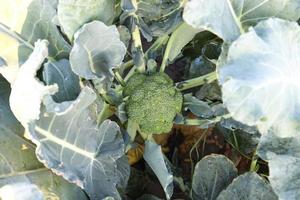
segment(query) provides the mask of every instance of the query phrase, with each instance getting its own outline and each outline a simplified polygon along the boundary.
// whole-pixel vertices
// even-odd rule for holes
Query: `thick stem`
[[[125,81],[124,80],[118,71],[119,70],[113,70],[114,75],[117,81],[123,86],[125,86]]]
[[[138,20],[139,20],[136,14],[133,14],[134,20],[135,18],[135,23],[133,28],[132,35],[133,44],[134,48],[132,53],[134,57],[134,62],[137,67],[137,69],[141,72],[145,72],[146,70],[146,68],[144,54],[142,46],[142,43],[140,31],[138,25]]]
[[[122,67],[125,69],[123,70],[125,70],[133,66],[134,64],[133,60],[131,60],[127,61],[126,63],[124,63]]]
[[[188,80],[177,83],[176,82],[176,87],[181,91],[189,89],[195,87],[210,83],[216,80],[217,80],[217,72],[215,71],[213,72],[212,72],[203,76],[198,77],[193,79]]]
[[[255,172],[257,172],[259,168],[258,161],[258,157],[256,153],[256,150],[255,150],[252,157],[250,167],[250,171]]]
[[[225,114],[225,115],[214,117],[216,118],[210,119],[185,119],[182,123],[178,123],[181,124],[195,126],[200,126],[214,124],[221,121],[222,119],[226,119],[231,117],[231,115],[229,114]]]
[[[163,58],[160,69],[160,72],[164,72],[169,60],[169,56],[172,49],[173,48],[171,48],[174,41],[175,36],[174,38],[173,34],[177,32],[175,31],[171,36],[168,41],[167,46],[165,50]]]
[[[144,58],[145,59],[147,60],[150,53],[154,51],[154,52],[161,48],[167,43],[169,36],[167,35],[162,35],[164,36],[160,36],[148,49],[145,53]],[[137,68],[134,64],[134,61],[132,60],[130,60],[123,64],[123,66],[121,66],[125,69],[130,69],[128,68],[132,67],[128,73],[125,77],[124,80],[125,82],[133,75]]]
[[[97,117],[97,124],[99,125],[106,119],[112,116],[115,112],[110,105],[104,102],[104,106],[102,110]]]
[[[136,72],[137,68],[136,65],[135,67],[134,65],[125,77],[124,79],[125,83],[127,82],[132,75]]]

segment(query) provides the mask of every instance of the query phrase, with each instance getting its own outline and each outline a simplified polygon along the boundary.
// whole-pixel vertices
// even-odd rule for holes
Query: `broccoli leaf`
[[[65,110],[62,112],[49,112],[43,111],[39,120],[31,124],[30,131],[33,142],[38,146],[36,152],[39,160],[56,173],[61,175],[67,180],[85,189],[89,195],[91,199],[101,199],[107,196],[112,196],[117,199],[120,199],[116,186],[123,188],[127,182],[129,174],[129,167],[126,159],[121,159],[124,154],[124,142],[119,127],[116,123],[109,120],[104,121],[99,128],[96,122],[97,113],[95,113],[95,105],[96,95],[91,88],[85,87],[76,100],[72,102],[66,110],[59,108],[56,110]],[[58,107],[64,106],[62,102]]]
[[[240,34],[244,33],[249,27],[254,25],[260,21],[272,17],[277,17],[290,20],[297,20],[300,16],[300,1],[298,0],[244,0],[191,0],[185,6],[183,17],[186,22],[196,28],[208,30],[214,33],[227,42],[231,42],[238,38]]]
[[[251,127],[236,121],[231,118],[229,119],[223,119],[217,126],[217,130],[221,132],[224,136],[227,142],[229,143],[240,152],[246,155],[247,155],[255,151],[259,142],[261,135],[257,129],[256,127],[251,126]]]
[[[8,78],[11,83],[14,80],[18,67],[24,63],[33,49],[33,44],[39,39],[47,39],[49,42],[49,57],[56,59],[66,58],[70,50],[70,45],[61,36],[56,26],[52,21],[56,14],[56,0],[26,0],[22,1],[12,0],[1,0],[0,17],[0,56],[6,61],[7,65],[4,76]]]
[[[210,199],[215,200],[220,192],[228,186],[237,175],[237,170],[234,165],[229,159],[224,156],[220,155],[211,155],[207,156],[198,162],[195,168],[192,184],[192,197],[194,200],[201,199]]]
[[[87,200],[87,196],[85,194],[80,188],[73,184],[70,184],[61,177],[55,175],[38,161],[35,155],[35,146],[27,140],[22,137],[24,130],[17,120],[14,117],[9,107],[10,86],[0,75],[0,156],[0,177],[1,175],[0,184],[0,196],[2,200],[21,199],[27,197],[30,199],[36,199],[42,195],[37,191],[41,192],[45,199],[58,199],[65,200],[74,199]],[[34,194],[38,195],[33,197]]]
[[[23,171],[30,170],[43,167],[36,158],[34,152],[34,146],[23,138],[22,139],[22,134],[24,130],[21,125],[16,119],[10,109],[9,105],[10,85],[4,79],[0,74],[0,156],[0,176],[7,174],[12,174]]]
[[[258,175],[256,173],[252,172],[248,172],[242,175],[241,175],[234,180],[233,181],[226,189],[221,192],[217,199],[218,200],[276,200],[278,199],[276,195],[269,184]]]
[[[47,85],[57,84],[59,88],[59,91],[52,96],[55,101],[58,102],[68,101],[75,100],[78,95],[80,92],[79,78],[71,69],[69,61],[66,59],[61,59],[63,60],[55,61],[48,61],[45,65],[44,63],[43,74],[43,79]]]
[[[286,137],[299,135],[300,128],[299,126],[300,120],[299,115],[300,105],[298,100],[300,99],[299,71],[300,63],[300,37],[299,39],[300,27],[296,22],[291,22],[272,18],[261,22],[247,33],[243,35],[230,46],[227,59],[224,65],[219,66],[219,80],[222,86],[223,100],[225,105],[234,119],[250,126],[256,125],[261,133],[265,133],[269,130],[275,134],[282,137]]]
[[[150,141],[146,141],[145,143],[144,158],[145,160],[151,168],[156,175],[162,186],[165,192],[166,198],[170,199],[173,194],[173,176],[170,171],[170,170],[167,165],[163,154],[161,148],[161,146],[156,144],[156,143]]]
[[[169,55],[167,57],[167,58],[170,62],[174,61],[178,55],[180,55],[181,52],[185,45],[186,45],[194,38],[197,33],[201,32],[201,30],[199,29],[194,28],[191,26],[183,22],[183,23],[178,26],[177,28],[172,34],[169,40],[166,52],[165,54]]]
[[[214,113],[212,108],[207,102],[203,101],[200,100],[195,97],[191,94],[185,94],[184,97],[184,106],[185,106],[194,114],[199,117],[204,118],[209,118],[214,116]]]
[[[77,186],[68,182],[61,177],[54,174],[46,168],[34,169],[36,170],[24,171],[13,174],[8,174],[1,177],[0,184],[0,197],[4,199],[1,200],[6,200],[6,196],[8,200],[17,199],[22,199],[28,196],[28,200],[37,200],[36,196],[40,197],[41,195],[45,198],[42,199],[54,199],[67,200],[74,199],[87,200],[89,199],[85,193]],[[8,198],[13,196],[15,198]]]
[[[126,49],[125,45],[121,42],[118,31],[116,26],[106,26],[103,22],[97,21],[93,21],[93,22],[86,24],[80,29],[75,33],[74,45],[71,51],[70,56],[70,61],[72,69],[75,73],[84,78],[89,79],[112,79],[112,74],[111,69],[116,66],[120,65],[126,53]]]
[[[263,135],[260,141],[257,152],[260,157],[268,162],[269,166],[270,174],[268,178],[272,187],[280,199],[298,199],[300,195],[300,173],[299,169],[300,161],[300,141],[299,137],[283,138],[278,137],[271,133]]]
[[[154,0],[140,0],[137,4],[138,10],[137,8],[137,13],[144,22],[142,25],[149,29],[151,36],[155,36],[158,37],[163,35],[172,33],[175,29],[182,21],[182,17],[183,1],[181,0],[166,0],[162,1]]]
[[[75,32],[83,25],[94,20],[98,20],[103,22],[108,25],[112,23],[115,13],[115,0],[60,0],[58,4],[57,14],[58,16],[59,22],[69,39],[72,40]]]

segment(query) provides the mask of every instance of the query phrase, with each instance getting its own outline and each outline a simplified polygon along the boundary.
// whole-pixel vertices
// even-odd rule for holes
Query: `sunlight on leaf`
[[[26,200],[33,200],[31,199],[39,200],[43,200],[44,198],[42,193],[35,184],[25,183],[20,182],[20,183],[9,184],[4,186],[0,188],[0,198],[3,200],[21,200],[19,199]]]
[[[218,72],[220,84],[222,85],[223,101],[225,105],[234,119],[251,126],[256,125],[262,134],[270,130],[280,137],[286,137],[299,135],[300,128],[299,126],[300,120],[299,116],[300,112],[300,86],[299,82],[300,72],[300,40],[299,36],[300,32],[300,26],[296,23],[272,18],[261,22],[247,33],[243,35],[230,46],[227,59],[224,65],[219,66]]]
[[[287,138],[281,138],[276,136],[271,133],[263,134],[257,151],[259,156],[263,159],[267,161],[269,166],[270,174],[268,178],[272,187],[279,197],[281,199],[295,199],[299,198],[300,194],[300,172],[299,168],[300,162],[300,139],[295,137]]]
[[[57,199],[66,200],[79,198],[81,200],[87,200],[85,193],[80,188],[73,184],[70,184],[61,177],[55,175],[38,161],[35,155],[35,146],[26,139],[22,137],[24,130],[15,118],[9,108],[9,102],[10,88],[9,83],[5,81],[3,77],[0,76],[0,177],[1,175],[0,184],[0,195],[2,199],[8,198],[8,200],[12,200],[12,194],[18,200],[34,193],[26,193],[31,187],[27,189],[27,185],[36,185],[33,189],[37,187],[39,191],[41,191],[45,199]],[[13,190],[13,194],[8,192]],[[35,199],[37,198],[31,197],[29,199]]]
[[[34,50],[28,59],[20,68],[17,75],[15,82],[11,86],[12,89],[10,97],[10,106],[13,112],[16,117],[22,124],[26,128],[27,128],[28,123],[38,119],[40,112],[40,106],[42,101],[45,96],[56,93],[58,89],[57,85],[52,85],[46,86],[40,81],[36,78],[36,74],[39,69],[44,61],[44,60],[48,55],[48,47],[47,49],[48,42],[44,40],[38,40],[35,44],[35,48]]]
[[[272,17],[277,17],[290,20],[297,20],[300,16],[300,0],[284,0],[286,1],[278,0],[190,0],[185,7],[183,17],[186,22],[196,28],[204,29],[212,32],[227,42],[231,42],[238,38],[240,34],[244,33],[249,27],[254,25],[260,21]]]
[[[76,100],[72,102],[66,110],[58,108],[57,110],[65,110],[62,112],[44,112],[43,110],[39,120],[31,124],[30,132],[32,139],[37,146],[36,152],[38,159],[54,172],[62,176],[67,180],[85,189],[92,200],[101,199],[107,196],[112,196],[117,199],[121,199],[116,187],[123,188],[127,182],[129,174],[129,167],[127,159],[122,159],[124,156],[124,143],[118,124],[109,120],[105,120],[98,128],[94,107],[94,103],[96,96],[92,89],[85,87]],[[64,106],[63,103],[57,107]]]
[[[39,39],[47,39],[49,42],[49,56],[55,58],[65,58],[70,50],[70,47],[61,36],[55,24],[52,23],[52,20],[56,14],[56,0],[1,0],[0,13],[0,55],[7,63],[7,68],[0,70],[1,73],[11,82],[13,82],[19,67],[21,65],[26,61],[33,49],[33,44]]]

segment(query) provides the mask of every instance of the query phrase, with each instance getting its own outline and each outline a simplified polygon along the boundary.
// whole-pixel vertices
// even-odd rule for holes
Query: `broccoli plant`
[[[174,183],[188,199],[271,199],[299,199],[299,173],[295,166],[300,164],[299,117],[299,84],[297,80],[299,71],[299,36],[300,0],[287,0],[279,4],[277,0],[229,0],[167,0],[159,1],[137,0],[25,0],[21,2],[14,0],[2,0],[0,17],[0,129],[6,136],[1,135],[0,164],[0,199],[9,191],[18,198],[18,191],[33,190],[33,194],[25,193],[27,199],[55,198],[64,200],[78,198],[83,200],[116,199],[126,199],[135,170],[130,165],[130,153],[140,150],[146,164],[145,170],[155,174],[165,193],[166,199],[172,199]],[[224,156],[208,156],[194,166],[192,152],[196,149],[196,161],[200,160],[198,149],[199,141],[206,139],[206,133],[200,136],[190,150],[192,181],[178,175],[182,171],[176,159],[180,146],[179,141],[174,142],[173,149],[163,149],[156,138],[163,137],[168,144],[167,133],[172,133],[174,125],[192,126],[209,132],[217,124],[227,143],[250,163],[250,172],[238,177],[236,166]],[[269,162],[270,174],[268,183],[258,175],[259,161],[258,156]],[[42,182],[38,177],[45,177]],[[289,187],[285,182],[291,182]]]

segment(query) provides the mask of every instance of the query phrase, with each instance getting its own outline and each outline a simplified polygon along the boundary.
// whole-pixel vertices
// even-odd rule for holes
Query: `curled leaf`
[[[160,146],[155,143],[150,141],[146,141],[145,143],[144,158],[145,160],[151,168],[156,175],[160,182],[165,192],[166,198],[169,199],[172,197],[173,193],[173,177],[172,173],[168,167],[168,166],[166,162]]]
[[[29,122],[39,119],[40,110],[40,106],[42,101],[45,96],[53,94],[58,91],[57,85],[52,85],[46,86],[40,81],[36,78],[36,74],[39,69],[44,61],[44,60],[48,55],[48,47],[47,49],[48,42],[45,40],[38,40],[35,44],[34,50],[28,59],[20,68],[17,75],[15,82],[11,85],[10,106],[13,112],[16,117],[22,124],[26,128]]]
[[[76,74],[86,79],[112,79],[112,68],[120,65],[126,53],[126,47],[120,39],[118,31],[116,26],[107,26],[102,22],[98,21],[94,21],[86,24],[75,33],[74,45],[71,51],[70,56],[70,61],[72,69]]]

